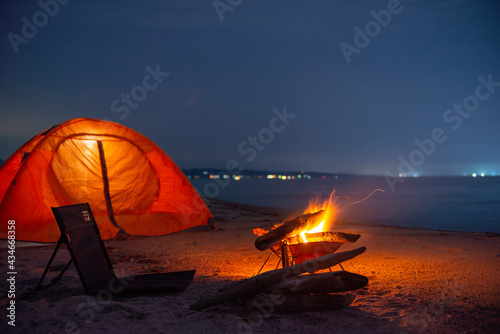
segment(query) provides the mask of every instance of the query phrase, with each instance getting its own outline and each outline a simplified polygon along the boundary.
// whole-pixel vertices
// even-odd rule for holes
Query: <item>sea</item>
[[[221,186],[214,187],[214,181],[209,179],[190,180],[200,194],[209,193],[213,197],[223,200],[293,210],[301,212],[307,208],[309,201],[317,197],[321,200],[327,199],[334,190],[336,201],[336,211],[335,220],[339,222],[371,223],[383,225],[451,231],[484,232],[500,233],[500,176],[471,177],[461,176],[431,177],[417,177],[405,178],[403,183],[396,183],[392,190],[385,177],[373,176],[346,176],[306,179],[290,179],[284,180],[270,179],[243,178],[239,180],[229,179]],[[212,183],[209,192],[205,191],[207,183]]]

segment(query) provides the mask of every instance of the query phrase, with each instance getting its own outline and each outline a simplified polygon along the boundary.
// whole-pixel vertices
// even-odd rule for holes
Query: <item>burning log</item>
[[[281,256],[282,243],[278,243],[268,248],[279,256]],[[264,235],[270,231],[266,230],[265,230],[261,228],[255,228],[254,230],[253,228],[253,233],[259,237]],[[274,225],[273,228],[276,228]]]
[[[275,296],[267,294],[262,294],[255,297],[249,304],[248,309],[249,313],[254,312],[262,312],[262,305],[266,305],[270,310],[266,310],[267,314],[278,313],[296,313],[308,311],[323,311],[342,308],[348,306],[355,300],[355,296],[350,294],[335,294],[313,295],[282,295],[277,301]]]
[[[267,272],[261,274],[239,282],[230,286],[211,298],[203,299],[190,305],[190,309],[195,310],[201,310],[222,303],[236,300],[239,298],[249,298],[263,291],[268,287],[279,282],[289,278],[298,276],[306,272],[312,273],[318,270],[326,269],[340,263],[351,259],[363,253],[366,249],[364,246],[350,251],[327,255],[301,263],[296,265]]]
[[[263,251],[271,247],[291,235],[304,230],[309,230],[317,224],[316,221],[321,218],[325,215],[325,211],[322,210],[315,213],[311,213],[302,215],[295,218],[291,220],[285,221],[282,225],[275,229],[270,231],[256,239],[255,244],[256,248]]]
[[[360,234],[354,234],[338,232],[320,232],[307,234],[307,242],[331,242],[350,243],[354,243],[360,238]],[[294,244],[303,243],[302,239],[300,235],[294,235],[286,239],[288,244]]]
[[[286,294],[303,294],[326,293],[332,293],[350,291],[364,288],[368,283],[368,278],[361,275],[344,271],[336,271],[338,272],[333,272],[310,275],[304,275],[288,279],[268,287],[265,291],[270,293],[273,291],[280,291]]]

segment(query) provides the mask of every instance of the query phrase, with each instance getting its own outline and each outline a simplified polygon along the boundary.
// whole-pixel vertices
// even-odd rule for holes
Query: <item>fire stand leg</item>
[[[273,253],[274,252],[271,252],[260,269],[259,268],[259,272],[256,274],[259,275],[262,270],[269,260],[271,256]]]
[[[281,247],[282,258],[282,262],[283,268],[287,267],[289,266],[288,251],[287,243],[284,240]]]

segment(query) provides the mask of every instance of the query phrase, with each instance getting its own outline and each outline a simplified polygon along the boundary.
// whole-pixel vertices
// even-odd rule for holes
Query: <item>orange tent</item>
[[[15,220],[16,239],[41,242],[56,242],[60,233],[50,208],[77,203],[89,202],[104,239],[112,238],[121,233],[150,236],[168,234],[191,227],[205,224],[212,215],[184,174],[170,158],[153,142],[139,133],[124,126],[112,122],[85,118],[78,118],[55,126],[34,137],[15,152],[0,168],[0,238],[7,238],[7,221]]]

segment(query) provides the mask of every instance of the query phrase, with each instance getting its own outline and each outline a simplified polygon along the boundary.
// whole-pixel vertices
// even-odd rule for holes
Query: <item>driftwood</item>
[[[299,216],[291,220],[285,221],[282,225],[275,229],[270,231],[256,239],[255,244],[256,248],[263,251],[271,247],[291,235],[297,232],[304,230],[308,230],[312,229],[325,214],[324,209],[315,213],[311,213]]]
[[[353,234],[338,232],[320,232],[316,233],[305,234],[308,242],[333,242],[350,243],[354,243],[360,238],[360,234]],[[303,243],[302,239],[300,235],[295,235],[290,237],[286,238],[288,244],[294,244]]]
[[[262,294],[257,296],[247,304],[249,313],[256,312],[266,315],[276,313],[296,313],[308,311],[323,311],[342,308],[348,306],[354,301],[356,297],[350,294],[344,294],[304,295],[287,295],[275,296],[267,294]]]
[[[339,271],[335,272],[323,273],[311,275],[303,275],[285,280],[269,287],[264,291],[271,293],[274,291],[280,291],[286,294],[303,294],[326,293],[335,293],[355,290],[363,288],[368,284],[368,278],[361,275],[344,271]]]
[[[351,259],[364,252],[367,248],[361,247],[353,250],[327,255],[301,263],[296,265],[267,272],[261,274],[231,285],[213,297],[201,300],[191,305],[189,309],[196,310],[201,310],[222,303],[236,300],[239,298],[249,298],[263,291],[268,287],[279,282],[292,277],[298,276],[306,272],[312,273],[318,270],[326,269],[347,260]]]

